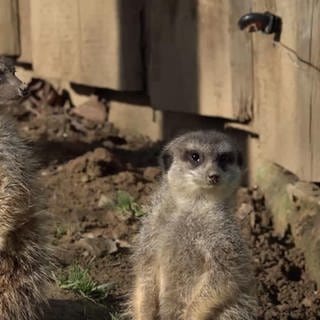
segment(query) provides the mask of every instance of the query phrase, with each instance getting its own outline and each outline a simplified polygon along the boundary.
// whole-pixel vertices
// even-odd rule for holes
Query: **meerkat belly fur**
[[[38,166],[33,154],[25,140],[21,138],[12,119],[1,115],[0,120],[0,320],[35,320],[40,315],[41,305],[46,300],[44,291],[49,278],[51,264],[48,234],[48,215],[45,210],[36,178]],[[26,87],[14,74],[14,68],[6,59],[0,58],[0,104],[4,104],[18,101],[22,97],[26,95]]]
[[[139,235],[134,257],[135,283],[130,305],[133,318],[137,320],[159,319],[164,320],[216,320],[255,319],[256,309],[255,287],[249,250],[241,235],[238,224],[234,217],[233,206],[235,192],[239,184],[241,175],[241,156],[232,142],[226,135],[213,131],[196,131],[177,137],[164,148],[161,157],[163,175],[159,190],[154,195],[149,215],[145,219]]]

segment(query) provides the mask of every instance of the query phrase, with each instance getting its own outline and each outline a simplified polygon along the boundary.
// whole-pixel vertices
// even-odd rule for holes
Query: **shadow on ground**
[[[113,311],[104,306],[91,302],[85,299],[79,300],[66,300],[52,299],[49,301],[49,305],[46,309],[44,315],[43,320],[105,320],[113,319],[112,318]]]

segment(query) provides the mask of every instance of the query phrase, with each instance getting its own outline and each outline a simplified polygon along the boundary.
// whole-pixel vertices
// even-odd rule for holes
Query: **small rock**
[[[80,105],[75,107],[72,111],[72,113],[81,117],[87,120],[97,123],[103,123],[106,121],[107,115],[106,108],[104,104],[99,101],[98,100],[96,96],[94,96],[91,98],[86,102]]]
[[[99,197],[98,204],[97,204],[99,208],[106,207],[111,204],[112,204],[113,200],[109,197],[103,194]]]
[[[258,201],[262,201],[264,198],[264,196],[262,192],[259,188],[257,188],[252,191],[252,196],[253,200]]]
[[[132,246],[130,243],[124,240],[119,240],[119,239],[115,241],[119,248],[131,248]]]
[[[256,219],[255,212],[253,211],[251,211],[250,216],[250,225],[253,230],[256,224]]]
[[[297,183],[287,185],[287,190],[290,200],[298,206],[302,203],[311,203],[316,205],[320,205],[320,187],[312,183],[305,182],[301,181],[295,182]]]
[[[248,218],[251,213],[252,212],[253,212],[253,206],[247,203],[242,203],[236,213],[237,217],[241,220]]]
[[[107,148],[112,149],[116,146],[115,145],[112,141],[109,140],[105,140],[107,141],[103,141],[102,144],[102,145]]]
[[[88,175],[82,175],[81,178],[81,182],[84,183],[88,182],[89,180],[89,179]]]
[[[76,158],[71,160],[67,163],[65,167],[66,171],[70,173],[77,172],[82,172],[84,171],[86,167],[86,163],[85,156],[80,156]]]
[[[312,305],[312,301],[309,297],[305,297],[302,302],[302,304],[306,307],[311,307]]]
[[[156,167],[148,167],[144,169],[143,175],[146,180],[153,181],[161,174],[161,172],[160,168]]]
[[[266,227],[267,227],[271,224],[271,220],[270,216],[267,211],[264,211],[260,212],[260,220],[261,218],[260,222],[261,226]]]
[[[271,309],[268,309],[265,314],[264,317],[264,319],[268,320],[271,319],[276,319],[277,315],[275,310]]]
[[[291,307],[286,303],[282,303],[284,304],[277,305],[276,308],[281,312],[287,312],[287,310]]]
[[[136,183],[136,179],[135,175],[131,172],[127,171],[122,171],[124,172],[121,172],[115,176],[113,178],[113,182],[116,184],[121,184],[126,183],[127,185],[131,184],[135,184]]]
[[[238,192],[237,190],[237,195],[236,200],[237,198],[237,204],[240,205],[243,203],[251,204],[252,202],[252,198],[248,189],[249,188],[247,188],[241,187],[243,188],[239,188]]]
[[[142,192],[144,190],[145,184],[143,182],[139,181],[137,184],[136,189],[138,192]]]
[[[88,152],[76,158],[69,161],[65,166],[66,171],[69,173],[80,173],[85,172],[87,176],[88,180],[82,182],[85,182],[91,179],[109,174],[117,171],[121,169],[121,164],[117,158],[114,155],[104,148],[99,147],[101,148],[97,148],[93,151]]]
[[[114,160],[114,158],[113,154],[109,152],[109,151],[104,148],[98,147],[100,148],[96,148],[90,155],[90,158],[94,161],[103,161],[110,162]]]
[[[113,239],[117,239],[118,240],[125,237],[129,234],[129,228],[127,223],[123,222],[124,223],[118,223],[118,224],[113,226],[113,228],[111,232],[111,235]],[[125,217],[124,218],[125,220]]]
[[[49,171],[47,170],[42,170],[41,172],[40,170],[40,175],[43,176],[48,176],[49,175]]]
[[[104,238],[105,237],[101,237],[97,238],[88,238],[82,239],[78,241],[78,245],[86,250],[92,255],[96,257],[101,257],[107,254],[109,254],[114,253],[118,251],[118,248],[116,242],[110,239]]]

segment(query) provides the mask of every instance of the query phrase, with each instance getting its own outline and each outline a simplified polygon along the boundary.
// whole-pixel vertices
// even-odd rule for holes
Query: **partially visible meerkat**
[[[234,195],[240,181],[241,173],[241,160],[240,155],[232,141],[224,134],[213,131],[196,131],[177,137],[164,148],[161,157],[163,175],[159,190],[153,197],[150,214],[145,218],[139,237],[134,257],[135,271],[135,280],[131,303],[131,311],[135,320],[159,319],[164,320],[232,320],[239,319],[246,320],[255,319],[256,301],[254,280],[249,250],[243,239],[233,211]]]
[[[43,208],[41,197],[41,192],[36,181],[37,163],[32,152],[24,139],[20,137],[13,121],[1,115],[0,120],[0,320],[30,320],[37,319],[40,314],[41,304],[46,301],[44,290],[48,281],[50,265],[50,256],[48,246],[48,216]],[[24,86],[20,87],[21,82],[14,80],[14,73],[11,66],[6,65],[4,60],[0,60],[0,103],[4,104],[19,100],[22,95],[19,89],[25,91]]]

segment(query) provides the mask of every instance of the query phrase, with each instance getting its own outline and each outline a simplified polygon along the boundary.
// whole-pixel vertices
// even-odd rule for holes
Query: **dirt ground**
[[[131,285],[130,258],[132,239],[139,229],[143,208],[152,190],[156,186],[160,171],[157,165],[157,157],[161,144],[152,142],[142,136],[124,136],[109,123],[100,118],[94,119],[73,107],[63,98],[49,88],[44,89],[43,84],[34,82],[33,98],[13,110],[22,132],[30,139],[41,162],[40,176],[48,201],[48,209],[53,215],[52,242],[54,246],[57,264],[49,294],[51,302],[45,312],[44,319],[55,320],[94,320],[119,319],[119,313],[126,300]],[[250,187],[239,190],[237,213],[241,219],[244,233],[252,248],[260,304],[259,311],[259,319],[320,319],[320,294],[315,283],[309,280],[305,270],[303,253],[295,247],[289,230],[283,239],[274,235],[270,215],[264,204],[263,195],[258,188]],[[63,289],[59,279],[65,279],[73,266],[79,266],[88,271],[90,276],[97,285],[103,285],[107,288],[99,299],[89,298],[70,290]],[[91,107],[104,112],[102,104],[97,103]]]

